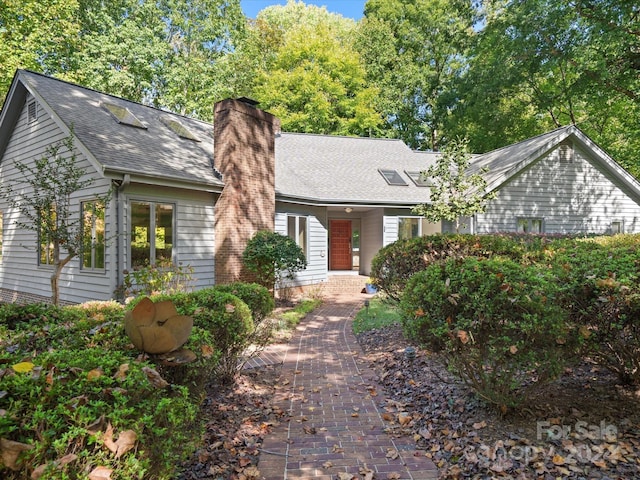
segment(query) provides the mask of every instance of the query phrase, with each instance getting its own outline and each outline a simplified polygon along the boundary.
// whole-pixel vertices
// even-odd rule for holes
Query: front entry
[[[351,220],[330,220],[329,237],[330,260],[329,265],[329,270],[352,270],[352,244],[351,246],[352,235]]]

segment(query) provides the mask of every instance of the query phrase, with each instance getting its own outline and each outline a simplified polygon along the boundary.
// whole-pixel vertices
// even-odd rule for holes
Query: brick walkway
[[[258,466],[262,480],[285,480],[301,479],[334,480],[343,478],[340,473],[350,473],[360,480],[368,470],[376,480],[398,479],[428,480],[437,478],[437,469],[422,451],[417,451],[411,437],[396,437],[384,433],[389,424],[383,420],[378,406],[384,404],[381,392],[371,395],[375,390],[375,375],[359,357],[361,350],[351,330],[351,320],[365,298],[336,296],[326,299],[323,305],[301,323],[286,348],[278,352],[283,361],[282,374],[274,401],[278,407],[290,413],[290,417],[274,428],[263,444]]]

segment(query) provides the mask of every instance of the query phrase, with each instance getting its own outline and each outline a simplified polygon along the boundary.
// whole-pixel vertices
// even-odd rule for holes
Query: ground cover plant
[[[0,470],[3,479],[28,478],[152,479],[174,478],[181,465],[197,447],[203,427],[199,413],[210,383],[227,382],[238,367],[238,359],[258,324],[269,316],[271,294],[260,285],[234,285],[218,290],[214,287],[196,292],[169,295],[178,308],[194,317],[194,327],[184,347],[194,353],[195,361],[178,365],[171,356],[150,356],[135,349],[125,334],[123,324],[124,311],[135,307],[138,298],[126,306],[113,302],[94,302],[79,306],[61,307],[39,304],[23,306],[4,304],[0,306],[0,436],[2,455]],[[229,293],[229,289],[252,298],[253,311],[259,319],[255,324],[250,307],[237,296]]]

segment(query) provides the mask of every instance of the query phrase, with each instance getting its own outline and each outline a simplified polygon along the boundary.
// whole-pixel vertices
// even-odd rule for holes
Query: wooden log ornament
[[[135,308],[126,312],[124,319],[125,331],[135,347],[149,354],[164,354],[178,349],[187,341],[193,326],[193,319],[189,316],[179,315],[173,303],[168,300],[155,303],[146,296]]]

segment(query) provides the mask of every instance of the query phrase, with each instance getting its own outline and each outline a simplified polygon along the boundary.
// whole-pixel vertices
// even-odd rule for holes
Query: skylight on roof
[[[433,186],[433,182],[428,178],[422,175],[420,171],[404,171],[415,184],[416,186],[423,187],[428,187]]]
[[[120,106],[102,101],[101,106],[104,108],[111,114],[118,123],[127,125],[143,129],[147,129],[147,127],[132,113],[125,107]]]
[[[163,124],[169,128],[180,137],[182,138],[199,142],[199,138],[180,122],[174,119],[167,116],[163,116],[159,118]]]
[[[392,169],[378,169],[379,173],[382,175],[389,185],[400,186],[406,186],[408,185],[405,181],[397,171]]]

